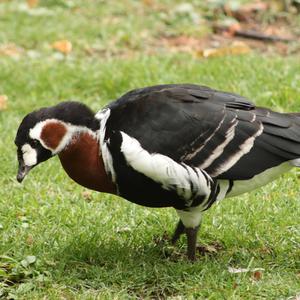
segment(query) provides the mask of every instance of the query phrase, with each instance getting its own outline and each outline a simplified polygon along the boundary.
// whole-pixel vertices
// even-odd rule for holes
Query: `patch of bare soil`
[[[280,8],[276,7],[277,11],[267,2],[256,1],[256,2],[244,5],[235,10],[225,5],[219,8],[214,11],[215,18],[209,21],[208,25],[211,29],[211,33],[203,37],[193,37],[185,35],[175,36],[162,36],[155,44],[156,47],[163,47],[165,50],[173,52],[189,52],[199,57],[203,57],[245,54],[254,50],[259,52],[276,53],[283,55],[299,53],[300,49],[300,38],[298,29],[297,17],[295,9],[291,12],[282,12]]]

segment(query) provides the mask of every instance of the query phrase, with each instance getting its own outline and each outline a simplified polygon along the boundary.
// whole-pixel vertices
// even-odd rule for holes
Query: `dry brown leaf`
[[[52,44],[52,48],[64,54],[69,54],[72,50],[72,43],[70,41],[66,40],[61,40],[57,41]]]
[[[180,36],[167,38],[162,38],[159,42],[159,46],[163,45],[173,52],[179,52],[177,51],[184,52],[193,52],[203,48],[207,44],[207,40],[206,38],[200,39],[183,35]]]
[[[237,289],[238,287],[238,283],[234,282],[233,287],[233,289]]]
[[[7,107],[8,103],[7,105],[8,97],[5,95],[0,95],[0,111],[7,109]]]
[[[229,37],[233,37],[237,31],[241,30],[241,26],[240,23],[234,23],[229,26],[228,25],[227,31],[226,29],[223,33],[224,36]]]
[[[142,1],[145,6],[149,6],[150,7],[154,5],[154,1],[152,0],[144,0]]]
[[[22,54],[23,50],[22,48],[18,47],[14,44],[3,44],[5,45],[0,45],[0,57],[1,55],[6,56],[13,57],[17,58]]]
[[[257,281],[261,280],[262,276],[262,272],[260,271],[255,271],[253,274],[253,279],[255,279]]]
[[[223,249],[223,247],[220,243],[216,242],[213,243],[209,245],[198,245],[196,248],[198,252],[202,255],[211,254],[216,254]]]
[[[32,245],[34,241],[33,236],[32,235],[28,235],[26,239],[26,243],[29,245]]]
[[[210,48],[201,50],[196,52],[196,56],[201,57],[207,58],[210,57],[215,57],[229,55],[235,55],[246,54],[250,52],[251,52],[251,49],[246,43],[242,42],[234,42],[232,45],[224,47],[216,48]]]
[[[92,193],[93,192],[89,191],[86,190],[82,192],[82,194],[83,198],[87,201],[91,201],[92,199]]]
[[[27,2],[28,7],[33,8],[38,6],[39,2],[39,0],[26,0]]]

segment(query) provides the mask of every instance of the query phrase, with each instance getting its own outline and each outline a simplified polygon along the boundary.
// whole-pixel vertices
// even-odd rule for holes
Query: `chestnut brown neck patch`
[[[85,187],[101,192],[116,194],[116,186],[112,182],[109,176],[106,174],[100,148],[99,143],[94,137],[87,133],[83,133],[73,138],[72,142],[58,154],[63,167],[69,176],[71,178],[76,182]]]
[[[66,128],[62,123],[54,121],[51,121],[46,124],[42,129],[41,134],[41,138],[47,147],[54,150],[58,147],[63,138],[67,132]]]

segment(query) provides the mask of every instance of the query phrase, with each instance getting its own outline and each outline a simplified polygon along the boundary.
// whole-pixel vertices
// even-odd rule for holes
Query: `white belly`
[[[226,195],[226,198],[233,197],[237,196],[244,193],[249,192],[265,185],[270,182],[274,180],[282,174],[288,171],[294,167],[291,162],[286,162],[276,167],[266,170],[263,172],[255,176],[249,180],[240,180],[234,181],[234,184],[232,189],[229,194]],[[221,184],[226,180],[220,180]]]

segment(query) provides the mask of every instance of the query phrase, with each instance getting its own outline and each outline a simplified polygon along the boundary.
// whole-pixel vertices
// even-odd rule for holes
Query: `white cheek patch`
[[[37,151],[28,144],[26,144],[22,146],[21,151],[22,149],[24,164],[27,166],[33,166],[37,164]]]

